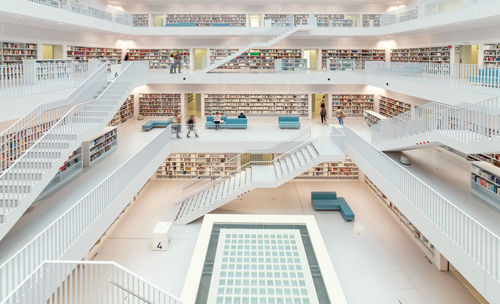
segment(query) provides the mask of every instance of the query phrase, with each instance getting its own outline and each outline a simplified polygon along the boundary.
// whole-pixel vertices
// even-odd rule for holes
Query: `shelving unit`
[[[184,26],[207,27],[218,26],[241,27],[246,27],[246,14],[165,14],[165,26]]]
[[[169,69],[170,65],[169,58],[171,54],[175,55],[178,51],[183,55],[182,68],[185,70],[189,70],[190,62],[190,53],[189,49],[130,49],[129,52],[129,61],[149,61],[150,69]]]
[[[381,49],[321,49],[322,63],[322,69],[325,70],[329,67],[328,64],[332,59],[339,60],[353,60],[356,65],[356,69],[365,69],[365,61],[385,61],[386,59],[385,50]]]
[[[229,153],[230,154],[214,153],[171,153],[158,169],[156,173],[156,178],[190,178],[200,176],[210,178],[222,176],[236,169],[240,163],[240,159],[236,158],[237,154]],[[219,168],[211,168],[216,164],[220,164],[228,162],[230,160],[232,161]]]
[[[270,116],[283,116],[290,115],[304,117],[309,117],[309,98],[308,94],[206,94],[205,101],[205,115],[213,115],[218,112],[228,116],[235,116],[242,112],[249,116],[257,116],[261,117]]]
[[[355,60],[351,59],[330,59],[329,62],[328,70],[331,71],[354,71],[356,68],[356,64]]]
[[[335,117],[335,112],[340,109],[341,109],[346,117],[363,117],[364,110],[373,110],[374,104],[374,95],[366,94],[344,94],[338,95],[335,94],[331,95],[332,109],[332,117]]]
[[[380,114],[390,118],[412,110],[412,105],[404,102],[383,96],[380,96],[379,105],[379,110]]]
[[[475,161],[484,161],[490,163],[495,166],[498,167],[500,167],[500,154],[469,154],[471,155],[467,155],[468,160]]]
[[[435,63],[450,63],[450,48],[446,46],[441,47],[414,48],[402,49],[395,49],[391,50],[391,55],[390,60],[394,62],[412,62]]]
[[[120,108],[108,125],[111,126],[115,126],[121,123],[124,123],[134,115],[134,95],[130,95]]]
[[[500,44],[488,44],[490,45],[486,45],[485,49],[483,52],[484,57],[483,58],[483,66],[486,67],[495,67],[499,66],[500,62]]]
[[[264,20],[271,20],[272,25],[276,27],[285,27],[289,26],[294,22],[294,18],[292,14],[265,14],[264,16]]]
[[[139,96],[139,115],[144,117],[159,116],[167,117],[168,116],[174,116],[176,111],[181,111],[181,94],[173,93],[140,93]]]
[[[136,27],[149,27],[150,25],[150,23],[149,14],[133,14],[133,26]]]
[[[236,70],[247,71],[268,71],[270,72],[275,70],[275,59],[302,59],[302,50],[298,49],[253,49],[246,52],[234,59],[218,68],[217,71],[223,71],[225,70],[233,72]],[[225,51],[216,49],[218,50],[211,50],[211,58],[218,58],[222,59]],[[228,54],[236,50],[226,50]]]
[[[297,25],[306,25],[308,24],[308,20],[309,16],[308,14],[294,14],[294,24]]]
[[[118,140],[118,133],[116,127],[107,127],[102,135],[82,143],[83,165],[85,167],[93,165],[96,162],[102,159],[108,155],[116,149]]]
[[[210,55],[209,53],[210,59],[210,63],[211,65],[218,61],[223,59],[237,52],[239,50],[237,49],[210,49]]]
[[[363,28],[364,27],[380,27],[381,23],[381,19],[382,15],[378,14],[363,14],[362,21]]]
[[[416,243],[429,258],[430,261],[433,261],[435,250],[434,246],[404,215],[378,188],[369,178],[365,176],[364,181],[368,187],[384,204],[388,209],[392,211],[391,213],[394,217],[401,225],[408,234],[414,239]]]
[[[302,59],[294,58],[292,59],[276,59],[275,62],[275,71],[278,72],[306,72],[307,70],[307,59]]]
[[[347,18],[347,16],[343,14],[316,14],[315,16],[317,20],[317,26],[320,27],[353,27],[354,23],[354,19]]]
[[[21,64],[23,60],[33,60],[37,59],[37,43],[23,43],[2,41],[0,43],[0,64]]]
[[[97,59],[104,60],[110,63],[117,64],[121,63],[122,53],[122,49],[112,48],[99,48],[93,47],[73,46],[69,46],[69,50],[67,50],[67,57],[76,61],[87,61],[90,59]]]
[[[295,178],[297,179],[327,179],[350,180],[358,180],[360,177],[360,171],[353,161],[347,157],[346,157],[345,161],[339,162],[326,162],[322,163],[318,166],[314,167]]]
[[[365,122],[368,127],[372,127],[374,125],[378,123],[382,120],[388,119],[388,118],[380,114],[370,110],[365,110],[363,115]]]
[[[481,161],[472,161],[471,164],[471,192],[489,203],[496,208],[500,209],[500,168],[491,164],[487,162]]]

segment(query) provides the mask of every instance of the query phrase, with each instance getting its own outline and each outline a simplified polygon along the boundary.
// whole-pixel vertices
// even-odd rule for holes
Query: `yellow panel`
[[[49,59],[54,59],[53,54],[53,46],[51,45],[42,45],[42,59],[51,60]]]

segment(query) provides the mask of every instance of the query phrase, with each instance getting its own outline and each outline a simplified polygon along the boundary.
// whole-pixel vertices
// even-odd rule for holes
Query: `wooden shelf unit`
[[[267,71],[271,72],[275,70],[275,59],[302,59],[302,50],[298,49],[253,49],[246,52],[234,59],[218,68],[217,71],[222,71],[227,70],[232,72],[236,70],[247,71]],[[211,50],[211,57],[223,59],[225,57],[220,58],[224,53],[222,50]],[[227,50],[228,54],[234,50]]]
[[[365,122],[368,127],[372,127],[374,125],[378,123],[382,120],[388,119],[387,117],[383,116],[383,115],[370,110],[365,110],[363,115]]]
[[[417,48],[399,49],[395,49],[391,50],[391,54],[390,59],[393,62],[412,62],[435,63],[450,63],[450,49],[447,45],[442,47],[431,47]]]
[[[350,180],[359,180],[360,176],[360,171],[353,161],[347,157],[346,157],[345,161],[339,162],[325,162],[311,169],[296,177],[296,179],[327,179]]]
[[[218,112],[228,116],[236,116],[242,112],[247,116],[255,116],[259,117],[274,116],[290,116],[309,117],[309,94],[206,94],[205,99],[205,116],[213,115]]]
[[[385,61],[386,59],[385,50],[381,49],[321,49],[322,63],[322,69],[326,70],[331,59],[338,59],[354,60],[356,65],[356,69],[365,69],[365,61]]]
[[[125,122],[129,119],[133,117],[134,113],[134,95],[130,95],[127,99],[122,105],[118,111],[108,125],[111,126],[115,126],[121,123]]]
[[[37,60],[37,43],[22,43],[14,42],[0,41],[0,65],[7,64],[22,64],[23,60]]]
[[[150,21],[149,14],[133,14],[133,26],[136,27],[149,27],[150,25]]]
[[[140,93],[139,96],[139,115],[145,117],[160,116],[165,117],[169,117],[174,116],[176,111],[181,112],[181,94],[177,93]]]
[[[470,181],[471,188],[471,192],[489,203],[496,208],[500,209],[500,167],[494,166],[493,164],[483,161],[474,161],[470,163],[471,167],[471,183]]]
[[[81,46],[69,46],[69,50],[67,50],[67,58],[72,59],[76,61],[87,61],[90,59],[97,59],[106,61],[110,63],[117,64],[121,63],[122,53],[122,49],[112,48],[85,47]]]
[[[307,25],[308,23],[309,15],[307,14],[294,14],[294,25]]]
[[[387,197],[369,178],[365,176],[364,181],[367,186],[384,204],[388,209],[392,211],[391,213],[394,217],[401,225],[403,228],[422,250],[424,254],[428,255],[430,261],[433,261],[435,250],[434,246],[406,217]]]
[[[500,44],[488,44],[483,52],[484,57],[483,58],[483,66],[486,67],[498,67],[500,64]]]
[[[380,27],[381,25],[381,21],[382,15],[378,14],[363,14],[362,19],[362,23],[363,27]]]
[[[189,70],[190,64],[190,53],[189,49],[130,49],[129,52],[129,61],[149,61],[150,69],[170,69],[170,63],[169,58],[171,54],[175,54],[179,51],[183,56],[182,65],[182,69]]]
[[[347,17],[346,15],[342,14],[316,14],[315,16],[317,20],[317,26],[320,27],[353,27],[354,23],[353,24],[354,20]]]
[[[82,143],[83,165],[85,167],[93,165],[96,162],[102,159],[109,154],[114,151],[117,146],[118,138],[118,129],[115,127],[107,127],[102,135]]]
[[[397,100],[383,96],[380,96],[379,103],[379,113],[387,117],[391,118],[404,113],[412,110],[413,106],[410,104]]]
[[[201,27],[223,26],[236,27],[246,27],[247,22],[246,18],[246,14],[165,14],[165,26],[176,25],[189,24],[190,26]]]
[[[157,178],[191,178],[201,176],[208,178],[212,178],[222,176],[236,169],[240,163],[240,159],[236,158],[237,154],[235,153],[171,153],[168,157],[157,170],[156,175]],[[213,168],[216,164],[222,164],[226,163],[224,166]]]
[[[336,111],[341,109],[346,117],[363,117],[364,111],[367,110],[374,110],[374,95],[368,94],[331,94],[332,113],[332,117],[336,117]]]

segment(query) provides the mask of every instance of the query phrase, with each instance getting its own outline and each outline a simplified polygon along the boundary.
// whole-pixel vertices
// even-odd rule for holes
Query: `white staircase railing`
[[[93,97],[107,83],[107,63],[102,63],[89,77],[73,90],[68,97],[62,100],[44,104],[38,106],[18,120],[0,134],[0,156],[0,172],[8,168],[10,164],[16,160],[22,151],[28,150],[33,143],[37,140],[47,131],[62,117],[68,112],[69,107],[79,102],[85,101]]]
[[[467,103],[455,106],[438,103],[429,103],[410,111],[404,113],[390,119],[383,120],[376,124],[371,128],[372,132],[372,142],[378,146],[389,143],[395,140],[418,135],[425,135],[427,139],[436,140],[436,134],[441,138],[446,137],[455,142],[466,144],[484,142],[492,146],[490,150],[495,151],[500,149],[500,98],[497,97],[473,104]],[[472,149],[475,148],[471,145],[468,147]],[[459,150],[463,150],[457,147],[453,147]]]
[[[131,177],[136,176],[138,171],[148,166],[158,153],[168,145],[171,139],[171,127],[168,127],[146,145],[138,152],[114,171],[80,200],[77,202],[7,260],[0,265],[0,303],[14,290],[20,286],[43,261],[60,259],[78,242],[112,205],[123,191],[131,191],[132,198],[139,191],[143,184],[139,185],[137,189],[130,189]],[[96,240],[90,240],[90,247],[94,244]],[[165,159],[166,155],[160,159],[160,163]],[[152,175],[148,174],[145,181]],[[157,166],[151,170],[156,170]]]
[[[0,303],[3,304],[36,303],[54,304],[59,303],[71,304],[92,303],[120,304],[127,303],[170,304],[182,304],[180,299],[125,268],[115,262],[65,261],[44,261],[15,289]]]

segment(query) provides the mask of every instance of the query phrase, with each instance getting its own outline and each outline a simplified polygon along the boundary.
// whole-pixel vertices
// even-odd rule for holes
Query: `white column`
[[[195,70],[195,66],[194,59],[195,58],[194,53],[194,49],[189,49],[190,55],[189,54],[190,60],[190,71],[194,71]]]
[[[201,93],[201,118],[204,119],[205,119],[205,94],[203,93]]]
[[[308,94],[308,117],[310,121],[312,118],[312,113],[313,101],[314,103],[312,96],[314,94]]]
[[[181,117],[185,118],[187,116],[186,109],[186,104],[185,93],[179,93],[182,95],[180,96],[181,102]]]
[[[478,44],[478,67],[481,68],[483,66],[484,62],[484,50],[486,49],[486,45],[484,44]]]

